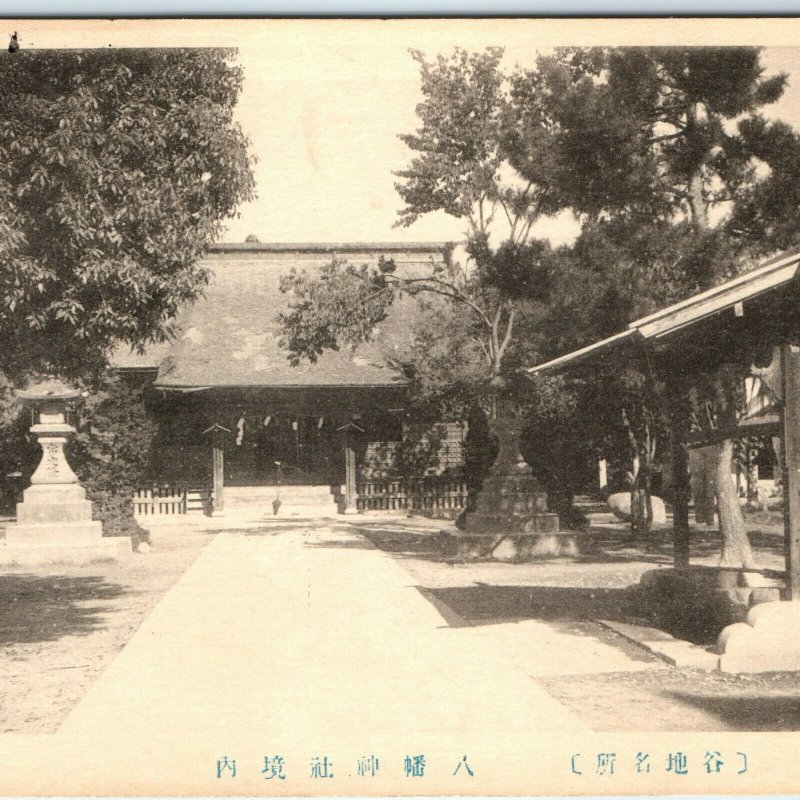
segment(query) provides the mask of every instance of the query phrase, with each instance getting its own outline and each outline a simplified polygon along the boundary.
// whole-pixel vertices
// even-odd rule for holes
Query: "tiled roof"
[[[329,262],[334,254],[356,264],[375,263],[382,254],[395,259],[399,271],[419,269],[433,258],[441,259],[442,244],[395,245],[382,243],[350,245],[221,245],[214,248],[205,261],[214,274],[203,298],[180,314],[177,321],[178,334],[173,342],[150,348],[145,356],[119,353],[113,363],[120,369],[158,368],[157,386],[164,388],[224,387],[393,386],[404,383],[401,376],[387,364],[387,359],[410,343],[413,333],[408,322],[416,302],[408,298],[395,306],[379,328],[375,340],[354,350],[327,351],[313,364],[305,360],[293,368],[278,342],[277,316],[287,308],[288,297],[279,290],[280,277],[293,267],[310,272]]]

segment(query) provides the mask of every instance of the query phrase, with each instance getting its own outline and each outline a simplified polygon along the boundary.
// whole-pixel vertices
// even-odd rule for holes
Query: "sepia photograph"
[[[22,796],[357,796],[767,794],[798,790],[800,734],[800,45],[800,19],[517,19],[6,19],[0,69],[0,794]]]

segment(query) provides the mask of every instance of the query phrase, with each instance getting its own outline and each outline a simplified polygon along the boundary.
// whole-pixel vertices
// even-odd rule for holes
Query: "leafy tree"
[[[84,420],[75,450],[77,467],[108,533],[134,529],[130,499],[150,434],[141,399],[134,390],[103,377],[109,354],[115,346],[140,347],[168,336],[177,310],[200,294],[209,277],[199,258],[241,202],[253,196],[253,179],[246,140],[232,116],[242,83],[242,71],[232,63],[234,51],[141,49],[106,51],[23,51],[3,60],[0,84],[0,298],[0,375],[5,384],[18,386],[35,373],[58,374],[94,389],[80,415]],[[2,413],[10,419],[20,412],[7,391]],[[24,419],[21,425],[4,426],[4,442],[28,425]],[[3,460],[7,468],[25,471],[30,465]],[[28,453],[16,436],[17,451]]]
[[[423,99],[417,109],[421,127],[403,138],[415,154],[396,187],[405,202],[398,224],[409,225],[428,212],[443,211],[468,223],[467,262],[463,267],[451,261],[423,276],[398,276],[393,269],[338,266],[317,278],[293,276],[284,287],[295,292],[294,308],[284,320],[289,347],[300,356],[367,339],[392,302],[405,293],[438,295],[468,316],[486,368],[484,382],[498,391],[518,365],[569,350],[619,330],[636,317],[716,283],[750,264],[753,255],[796,242],[792,217],[799,201],[800,140],[786,124],[765,121],[759,109],[781,97],[786,76],[765,77],[757,48],[569,48],[538,59],[535,69],[503,74],[500,49],[473,54],[460,50],[428,62],[419,52]],[[664,432],[656,382],[623,352],[607,365],[615,381],[602,387],[616,401],[626,399],[609,427],[598,413],[593,439],[629,442],[633,482]],[[555,252],[532,236],[533,225],[543,215],[569,209],[582,227],[576,243]],[[718,488],[723,534],[726,560],[749,560],[741,512],[720,478]],[[459,360],[468,358],[461,329],[448,351]],[[717,475],[730,469],[730,447],[719,447]],[[730,422],[733,404],[719,407],[718,425]],[[415,354],[413,374],[423,375],[424,353]],[[427,373],[431,384],[438,365],[431,359]],[[455,370],[437,370],[445,383]],[[647,485],[650,465],[646,464],[642,478]]]
[[[423,274],[399,274],[391,261],[372,268],[334,263],[316,277],[294,274],[284,282],[283,289],[294,294],[291,312],[283,317],[285,343],[296,358],[315,358],[323,349],[366,341],[394,302],[407,295],[439,299],[439,324],[421,329],[416,343],[399,366],[415,381],[421,395],[460,396],[462,412],[482,396],[495,414],[497,400],[523,344],[515,332],[522,318],[547,295],[549,245],[531,238],[531,226],[547,207],[547,199],[536,186],[503,177],[509,166],[503,143],[509,108],[507,81],[499,69],[502,49],[492,48],[474,55],[462,49],[428,62],[417,50],[411,53],[420,65],[423,100],[416,109],[422,125],[415,133],[400,136],[415,154],[407,168],[398,172],[397,189],[406,206],[400,211],[398,224],[406,228],[428,212],[441,211],[467,222],[468,262],[461,265],[449,252],[443,264],[434,264]],[[503,241],[496,247],[490,246],[490,234],[502,219]]]
[[[220,233],[222,222],[253,194],[253,179],[244,136],[232,116],[242,83],[242,71],[231,63],[234,51],[137,49],[108,51],[21,51],[3,60],[0,87],[0,271],[0,336],[4,342],[0,368],[15,383],[33,370],[77,377],[89,370],[101,372],[111,348],[119,343],[136,347],[165,338],[180,306],[196,298],[209,277],[197,260]]]

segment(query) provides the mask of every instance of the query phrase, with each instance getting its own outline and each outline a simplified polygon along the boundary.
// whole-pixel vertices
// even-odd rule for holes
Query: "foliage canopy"
[[[136,347],[165,338],[179,306],[196,298],[209,277],[197,259],[221,231],[222,220],[235,214],[238,205],[253,195],[253,178],[245,138],[232,116],[242,83],[242,71],[232,63],[233,51],[140,49],[107,51],[21,51],[4,59],[0,74],[0,267],[0,331],[4,344],[0,368],[16,380],[33,370],[74,375],[104,366],[110,348],[119,342]]]

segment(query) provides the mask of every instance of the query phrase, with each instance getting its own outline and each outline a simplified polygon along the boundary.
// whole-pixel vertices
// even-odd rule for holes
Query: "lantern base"
[[[63,564],[78,565],[98,562],[122,560],[130,556],[132,552],[130,538],[126,536],[112,537],[101,537],[101,523],[97,522],[99,530],[94,528],[89,532],[85,530],[86,522],[81,526],[60,526],[57,532],[52,527],[44,531],[31,529],[45,528],[45,526],[20,526],[21,531],[7,533],[5,541],[0,541],[0,566],[7,567],[13,566],[28,567],[53,564]],[[73,528],[82,527],[83,531],[69,530]]]
[[[78,564],[122,559],[131,554],[130,537],[103,537],[101,521],[92,520],[92,503],[85,499],[85,490],[76,483],[68,484],[34,484],[24,492],[24,501],[17,506],[17,523],[7,526],[4,539],[0,539],[0,565],[7,566],[15,565],[28,566],[59,563]]]

